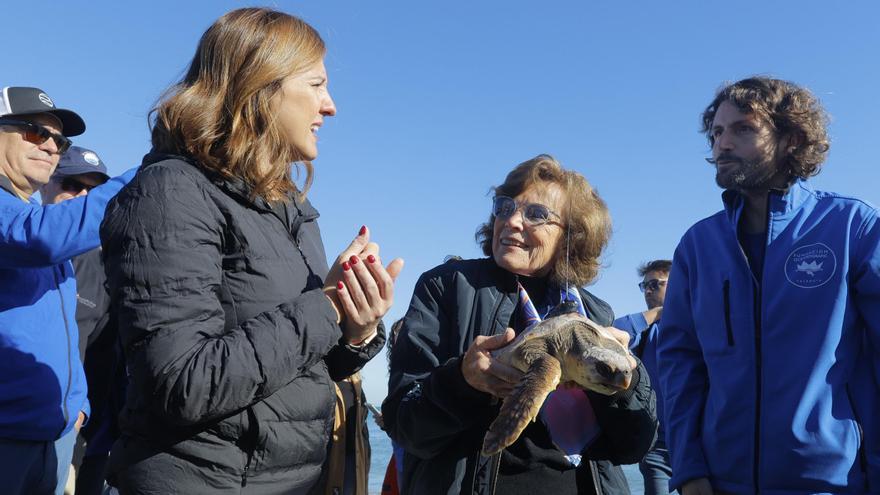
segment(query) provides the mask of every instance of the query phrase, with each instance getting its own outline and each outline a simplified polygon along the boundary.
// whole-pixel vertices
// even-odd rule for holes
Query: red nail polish
[[[338,290],[342,290],[344,287],[344,285],[342,281],[338,281],[340,282],[337,282],[337,288]]]
[[[358,257],[354,255],[352,255],[349,260],[351,265],[356,265],[358,262]]]
[[[348,271],[350,270],[350,266],[348,262],[344,262],[342,263],[343,269],[344,271]]]
[[[366,226],[364,226],[362,225],[359,231],[359,235],[364,235],[366,232]]]
[[[368,262],[372,264],[373,263],[376,261],[375,257],[372,255],[368,255],[367,260]]]

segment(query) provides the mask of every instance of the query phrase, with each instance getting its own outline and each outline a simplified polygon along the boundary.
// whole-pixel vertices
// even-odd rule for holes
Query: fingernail
[[[359,231],[359,235],[365,235],[367,228],[366,230],[366,226],[362,225]]]
[[[371,264],[375,262],[376,259],[375,258],[373,255],[368,255],[367,260]]]
[[[349,261],[351,265],[356,265],[358,261],[358,257],[354,255],[352,255]]]
[[[337,289],[340,290],[344,289],[344,285],[342,281],[338,281],[340,282],[337,282]]]
[[[348,262],[344,262],[342,263],[343,269],[344,271],[348,271],[350,270],[350,266]]]

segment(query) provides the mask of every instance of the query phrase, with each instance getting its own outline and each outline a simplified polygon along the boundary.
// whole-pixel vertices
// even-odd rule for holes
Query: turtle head
[[[582,388],[607,395],[611,395],[617,392],[629,388],[632,375],[632,371],[629,359],[630,351],[617,340],[613,336],[607,329],[588,320],[574,332],[571,352],[567,356],[566,363],[568,379],[575,381]]]

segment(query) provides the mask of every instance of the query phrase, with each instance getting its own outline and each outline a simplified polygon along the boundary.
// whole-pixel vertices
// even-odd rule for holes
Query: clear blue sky
[[[310,197],[320,211],[327,256],[334,258],[364,224],[370,225],[385,257],[400,256],[407,260],[387,322],[404,315],[417,277],[449,255],[480,256],[472,235],[489,210],[489,187],[499,183],[514,165],[539,153],[549,153],[588,177],[610,206],[615,234],[605,256],[605,268],[592,289],[622,314],[644,309],[634,269],[641,261],[670,256],[686,227],[721,208],[705,141],[698,131],[699,115],[721,83],[760,73],[792,80],[813,89],[832,115],[830,159],[813,185],[880,203],[878,160],[874,149],[880,133],[880,63],[880,4],[873,2],[763,1],[599,2],[470,2],[449,0],[441,2],[385,1],[276,1],[272,6],[302,17],[317,27],[329,47],[326,63],[339,115],[321,129],[315,181]],[[182,76],[202,32],[226,10],[254,4],[225,1],[69,2],[21,2],[4,10],[4,44],[0,85],[30,85],[44,88],[59,106],[74,109],[84,117],[89,129],[74,142],[98,151],[114,174],[137,164],[148,149],[147,112],[162,90]],[[365,369],[366,390],[371,401],[379,403],[386,393],[385,356],[379,356]]]

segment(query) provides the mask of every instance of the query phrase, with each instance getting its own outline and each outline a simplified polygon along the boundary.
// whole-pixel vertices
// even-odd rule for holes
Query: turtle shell
[[[547,396],[561,383],[571,382],[579,387],[608,395],[629,387],[631,375],[630,353],[608,330],[578,313],[567,313],[552,316],[520,333],[509,345],[492,352],[493,358],[525,372],[510,396],[504,400],[498,416],[489,428],[484,440],[483,451],[484,455],[492,455],[515,442],[528,423],[536,418]]]

